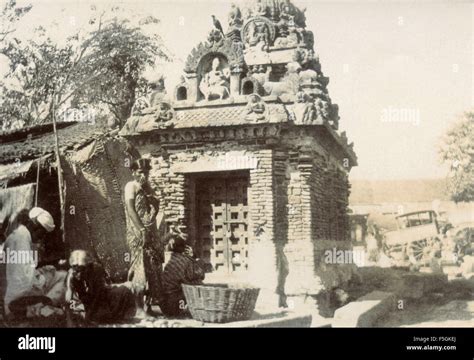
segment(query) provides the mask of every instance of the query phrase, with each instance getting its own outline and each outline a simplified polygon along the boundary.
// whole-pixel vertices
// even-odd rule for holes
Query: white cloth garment
[[[35,280],[35,269],[37,265],[37,259],[34,255],[32,241],[30,232],[24,225],[20,225],[17,229],[12,232],[7,238],[4,245],[4,255],[3,257],[6,262],[6,282],[7,284],[5,298],[5,310],[8,314],[8,305],[14,300],[29,293],[33,287]]]
[[[55,227],[54,220],[50,213],[47,211],[43,209],[38,207],[35,207],[29,211],[29,216],[32,220],[36,220],[47,232],[51,232],[53,231]]]
[[[60,306],[64,301],[65,289],[66,271],[57,271],[54,266],[46,266],[36,269],[38,262],[38,256],[36,251],[33,246],[31,235],[29,231],[23,224],[22,224],[7,237],[4,246],[3,258],[6,263],[6,281],[5,308],[5,312],[8,316],[10,312],[9,306],[12,301],[24,296],[45,296],[51,299],[53,306]]]

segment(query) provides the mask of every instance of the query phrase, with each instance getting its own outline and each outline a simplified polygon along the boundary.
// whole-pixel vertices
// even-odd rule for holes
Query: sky
[[[315,33],[315,50],[320,59],[324,75],[330,78],[328,89],[333,102],[339,105],[340,131],[346,131],[349,140],[354,142],[359,165],[351,170],[350,179],[409,179],[442,178],[446,176],[447,169],[439,164],[437,148],[441,137],[455,120],[465,112],[472,109],[474,98],[473,75],[473,6],[467,2],[453,1],[300,1],[293,2],[301,8],[306,7],[307,28]],[[164,71],[168,90],[172,91],[181,74],[187,56],[198,43],[205,40],[212,26],[211,13],[220,19],[225,29],[227,16],[231,1],[206,0],[150,1],[138,0],[113,2],[125,10],[125,16],[136,14],[148,14],[156,16],[161,22],[154,30],[162,36],[165,44],[176,58],[172,63],[161,66],[157,71]],[[109,5],[110,1],[34,0],[32,12],[23,21],[19,34],[28,38],[36,25],[56,21],[55,34],[59,40],[88,20],[91,3],[103,8]],[[0,73],[5,64],[0,58]]]

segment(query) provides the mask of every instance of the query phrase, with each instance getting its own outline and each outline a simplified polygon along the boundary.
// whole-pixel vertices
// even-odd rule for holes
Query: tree
[[[453,201],[460,202],[474,201],[474,112],[466,112],[464,116],[454,123],[443,138],[439,153],[442,161],[450,166],[449,190]]]
[[[77,75],[82,67],[81,63],[86,49],[82,47],[76,50],[72,42],[64,46],[57,45],[47,36],[39,41],[32,40],[22,41],[16,38],[0,51],[9,59],[9,71],[7,77],[14,85],[9,87],[3,84],[2,89],[1,110],[0,115],[4,121],[3,127],[11,126],[15,122],[20,122],[26,125],[45,123],[52,120],[53,108],[61,112],[66,104],[78,89],[87,85],[87,81],[92,81],[100,75],[100,69],[90,74],[88,78],[79,79]]]
[[[16,29],[16,23],[26,14],[31,10],[32,6],[30,5],[22,7],[16,5],[16,0],[7,1],[0,14],[0,43],[4,42],[9,35],[13,33]]]
[[[129,20],[119,19],[115,16],[106,20],[107,11],[99,12],[93,7],[94,13],[88,23],[92,29],[80,30],[68,37],[66,42],[61,44],[51,38],[44,27],[38,27],[34,39],[21,40],[15,37],[11,41],[3,43],[0,52],[9,59],[9,70],[6,78],[0,85],[0,117],[4,129],[15,127],[15,124],[28,125],[51,122],[53,113],[59,118],[69,109],[105,105],[122,125],[129,116],[137,93],[143,90],[146,83],[142,75],[147,66],[152,66],[157,58],[170,59],[158,35],[146,35],[140,27],[132,25]],[[159,21],[147,16],[140,25],[145,25]],[[117,8],[115,7],[109,12],[114,16]]]
[[[94,31],[84,44],[91,49],[90,54],[84,58],[84,65],[82,69],[86,74],[96,69],[103,69],[104,73],[99,80],[88,86],[79,90],[74,99],[74,104],[105,104],[122,126],[130,115],[133,105],[138,94],[146,92],[147,82],[142,75],[147,67],[152,67],[157,58],[169,60],[169,55],[160,44],[161,40],[157,35],[149,36],[144,34],[140,27],[133,26],[128,21],[115,18],[97,31]],[[148,17],[147,21],[157,22],[158,20]]]

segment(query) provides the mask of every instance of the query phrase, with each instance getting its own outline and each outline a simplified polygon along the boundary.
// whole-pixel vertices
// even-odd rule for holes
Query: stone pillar
[[[187,78],[189,85],[188,101],[193,102],[197,102],[198,100],[199,89],[198,88],[198,78],[196,73],[189,73],[188,75],[187,73]]]
[[[185,209],[185,199],[186,179],[183,173],[176,173],[171,170],[170,163],[176,160],[176,155],[171,155],[170,159],[154,158],[154,165],[155,165],[150,174],[150,179],[152,184],[156,189],[160,196],[160,204],[166,223],[181,224],[185,225],[186,214]],[[187,229],[182,230],[186,233]]]
[[[258,160],[258,168],[250,170],[249,207],[250,216],[249,223],[249,282],[261,288],[257,307],[266,309],[278,307],[278,297],[276,293],[277,281],[278,277],[276,259],[276,252],[274,238],[274,200],[272,166],[272,150],[263,150],[257,154]]]
[[[320,288],[320,284],[315,274],[315,251],[312,227],[313,223],[312,208],[313,189],[312,185],[313,175],[313,165],[311,158],[300,152],[294,151],[294,155],[298,155],[298,158],[289,165],[288,202],[288,242],[285,247],[284,251],[288,259],[289,265],[289,273],[286,283],[286,293],[290,295],[298,295],[313,294],[318,292]]]
[[[236,69],[231,72],[230,83],[230,96],[232,96],[236,97],[240,95],[241,77],[241,73],[243,72],[239,69]]]

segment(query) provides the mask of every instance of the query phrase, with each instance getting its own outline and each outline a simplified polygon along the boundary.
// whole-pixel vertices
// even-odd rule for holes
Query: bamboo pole
[[[57,165],[58,181],[60,203],[61,223],[60,227],[62,235],[63,242],[65,242],[65,209],[63,187],[63,182],[62,169],[60,159],[59,145],[59,141],[56,124],[55,103],[55,94],[53,93],[52,113],[53,127],[55,139],[55,153]]]
[[[41,157],[39,157],[37,163],[37,168],[36,185],[35,202],[35,207],[39,206],[38,205],[38,201],[39,185],[40,168],[41,164]]]

